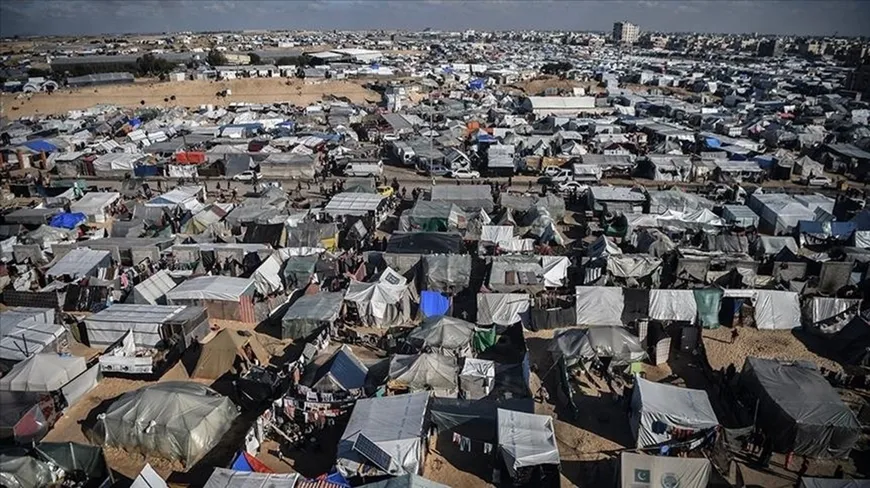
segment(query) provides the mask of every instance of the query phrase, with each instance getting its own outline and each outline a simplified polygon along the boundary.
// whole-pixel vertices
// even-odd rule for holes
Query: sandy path
[[[155,82],[146,80],[126,85],[113,85],[72,90],[65,89],[53,94],[35,94],[28,98],[22,94],[0,94],[0,114],[12,118],[40,114],[61,114],[71,110],[84,109],[101,103],[129,107],[139,107],[144,99],[146,106],[173,106],[196,107],[204,104],[225,105],[235,102],[270,103],[277,102],[288,102],[299,105],[306,105],[319,101],[324,94],[345,97],[356,103],[380,100],[378,94],[361,86],[361,82],[341,81],[307,82],[301,79],[275,78],[257,78],[220,81]],[[219,99],[215,94],[225,89],[231,90],[232,95]],[[176,96],[175,101],[167,99]]]

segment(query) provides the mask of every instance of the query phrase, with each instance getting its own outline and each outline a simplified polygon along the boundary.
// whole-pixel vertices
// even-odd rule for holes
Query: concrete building
[[[761,41],[758,45],[757,55],[760,57],[774,57],[782,55],[782,45],[777,38],[772,39],[765,39]]]
[[[614,23],[612,37],[613,35],[614,42],[622,44],[633,44],[638,40],[640,32],[638,26],[629,22],[622,21]]]

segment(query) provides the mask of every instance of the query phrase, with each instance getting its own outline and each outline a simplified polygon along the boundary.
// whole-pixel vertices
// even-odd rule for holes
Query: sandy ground
[[[838,364],[809,350],[804,342],[800,338],[800,332],[794,332],[787,330],[762,330],[746,327],[738,327],[739,335],[734,344],[730,344],[732,328],[722,327],[718,329],[703,331],[704,342],[711,367],[715,370],[726,368],[729,364],[733,363],[739,372],[742,368],[745,360],[749,356],[771,359],[802,360],[809,360],[821,367],[836,371],[842,371],[842,367]]]
[[[196,107],[204,104],[225,105],[235,102],[270,103],[277,102],[288,102],[299,105],[305,105],[319,101],[323,95],[333,95],[337,97],[345,97],[356,103],[381,100],[377,93],[364,88],[357,82],[344,81],[306,82],[300,79],[276,78],[255,78],[221,81],[196,81],[174,82],[139,81],[133,84],[105,86],[72,90],[64,89],[53,94],[35,94],[30,97],[20,94],[0,94],[0,114],[12,118],[40,114],[61,114],[71,110],[84,109],[100,104],[107,104],[128,107],[139,107],[144,99],[146,106],[166,107],[171,106]],[[218,98],[216,93],[229,88],[233,94],[224,98]],[[168,99],[173,96],[177,97],[174,101]]]

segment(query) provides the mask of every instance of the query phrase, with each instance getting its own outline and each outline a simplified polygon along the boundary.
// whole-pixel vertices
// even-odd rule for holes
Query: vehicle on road
[[[473,179],[480,178],[480,173],[476,171],[471,170],[462,168],[463,169],[456,169],[449,172],[447,176],[457,179]]]
[[[378,186],[376,190],[378,194],[384,197],[390,197],[395,193],[394,188],[388,185],[384,185],[382,186]]]
[[[833,186],[833,183],[831,179],[825,176],[815,176],[807,179],[806,184],[811,187],[818,187],[827,188]]]
[[[377,162],[357,162],[347,165],[344,170],[345,175],[351,177],[368,177],[381,176],[383,173],[383,163],[379,161]]]
[[[233,176],[232,179],[234,181],[252,181],[255,177],[259,177],[259,174],[252,170],[247,170]]]
[[[563,182],[556,185],[556,191],[563,193],[568,193],[572,191],[578,192],[578,193],[586,191],[589,187],[576,181],[566,181],[568,182]]]

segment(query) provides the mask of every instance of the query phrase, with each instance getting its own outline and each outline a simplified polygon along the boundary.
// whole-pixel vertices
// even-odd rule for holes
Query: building
[[[638,26],[629,22],[622,21],[614,23],[613,28],[613,36],[614,42],[624,44],[632,44],[638,41],[640,31]]]
[[[771,39],[765,39],[758,43],[757,55],[760,57],[776,57],[782,55],[782,45],[777,38]]]

